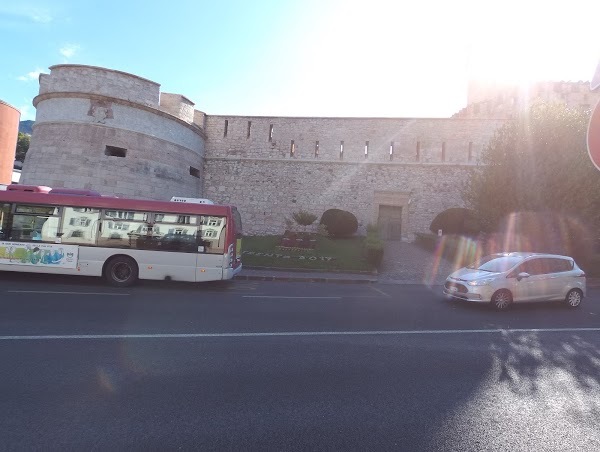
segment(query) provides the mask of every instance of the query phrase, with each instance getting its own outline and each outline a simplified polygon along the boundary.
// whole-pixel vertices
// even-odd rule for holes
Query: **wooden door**
[[[382,238],[386,240],[401,240],[401,233],[402,207],[400,206],[379,205],[378,223],[381,231]]]

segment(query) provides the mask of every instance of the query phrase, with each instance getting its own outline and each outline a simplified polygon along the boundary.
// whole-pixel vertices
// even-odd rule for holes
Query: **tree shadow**
[[[556,333],[533,332],[527,333],[505,331],[491,346],[498,382],[504,384],[515,394],[525,396],[550,397],[554,406],[563,409],[576,416],[600,416],[600,401],[598,397],[600,390],[600,347],[583,334],[560,335],[561,340],[556,338]]]

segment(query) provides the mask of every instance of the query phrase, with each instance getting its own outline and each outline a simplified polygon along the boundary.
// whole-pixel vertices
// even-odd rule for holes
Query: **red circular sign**
[[[600,170],[600,100],[596,105],[592,113],[588,127],[587,136],[587,142],[588,152],[590,157],[596,168]]]

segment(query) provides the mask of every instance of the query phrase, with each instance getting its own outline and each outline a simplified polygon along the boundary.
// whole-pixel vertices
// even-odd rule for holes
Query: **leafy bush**
[[[430,230],[435,234],[441,229],[444,234],[458,234],[473,235],[480,232],[481,228],[474,211],[464,208],[451,208],[442,212],[435,217],[430,226]]]
[[[378,236],[379,236],[380,232],[379,225],[375,224],[368,224],[366,228],[367,232],[367,236],[373,235],[374,234]]]
[[[379,229],[377,225],[371,225],[371,224],[367,226],[367,236],[365,242],[365,246],[366,250],[367,260],[372,266],[376,267],[380,266],[383,258],[384,248],[384,244],[380,237],[379,233]]]
[[[338,209],[329,209],[323,213],[320,222],[321,224],[325,225],[330,236],[335,237],[348,237],[353,235],[358,230],[358,222],[355,216],[350,212]]]
[[[309,212],[303,210],[293,213],[293,218],[296,222],[297,223],[302,226],[309,226],[315,222],[317,218],[317,216]]]

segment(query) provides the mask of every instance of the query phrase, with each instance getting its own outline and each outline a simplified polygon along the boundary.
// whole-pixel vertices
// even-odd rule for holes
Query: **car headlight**
[[[471,286],[483,286],[488,284],[493,281],[493,278],[489,278],[487,279],[477,280],[469,281],[467,284]]]

